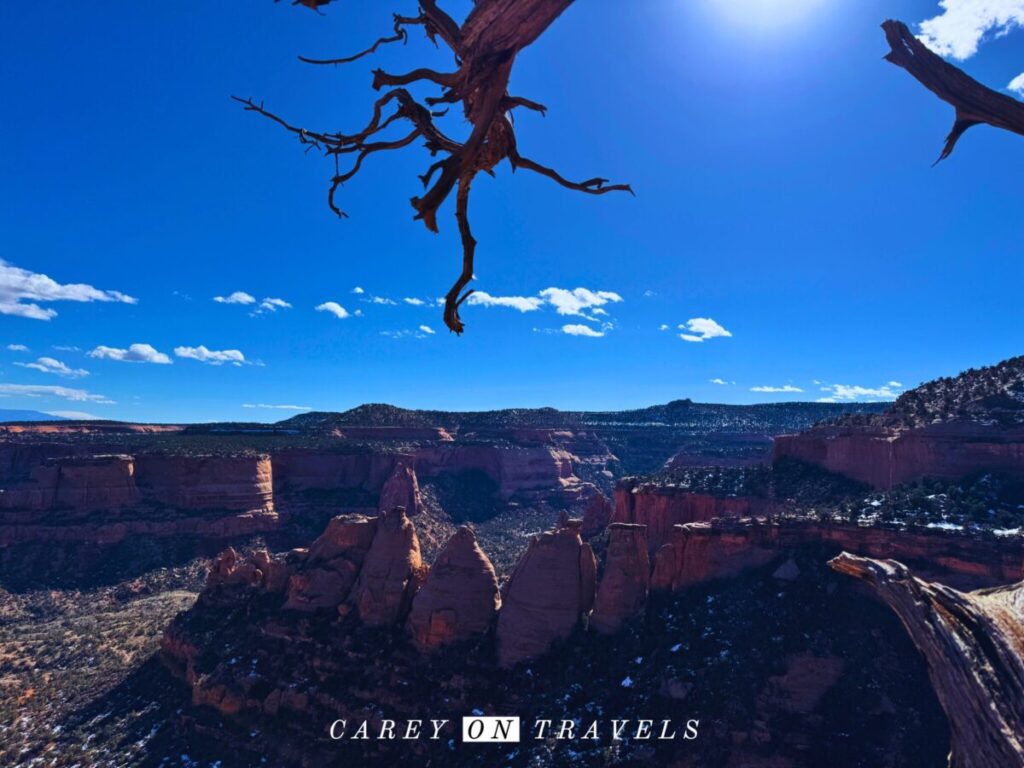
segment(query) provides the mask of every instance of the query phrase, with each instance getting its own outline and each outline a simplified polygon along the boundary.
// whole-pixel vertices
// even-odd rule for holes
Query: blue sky
[[[881,58],[887,49],[878,23],[891,16],[915,23],[943,14],[935,0],[590,0],[576,4],[515,63],[513,90],[549,106],[548,116],[517,115],[520,151],[575,178],[604,177],[633,184],[637,195],[583,196],[506,166],[475,184],[471,219],[479,244],[475,288],[515,306],[465,307],[466,335],[447,334],[436,304],[458,272],[460,251],[450,207],[442,210],[439,236],[413,221],[408,203],[430,159],[421,147],[374,157],[338,197],[351,218],[339,222],[324,203],[331,167],[265,120],[243,112],[228,96],[251,96],[307,127],[344,130],[364,125],[373,99],[369,71],[450,63],[420,37],[343,68],[311,68],[294,57],[350,54],[388,31],[391,11],[413,12],[412,1],[333,3],[324,15],[268,2],[83,4],[59,0],[50,4],[6,3],[0,12],[0,185],[0,407],[83,412],[106,418],[161,421],[284,418],[293,411],[244,405],[286,405],[340,410],[365,402],[459,409],[546,405],[586,409],[635,407],[682,397],[718,402],[876,398],[928,379],[1019,354],[1022,328],[1020,206],[1024,140],[986,127],[971,130],[950,160],[931,168],[952,121],[951,109]],[[1004,87],[1024,71],[1024,3],[947,0],[946,14],[929,28],[932,42],[992,87]],[[255,303],[217,302],[240,291]],[[315,309],[333,301],[349,316]],[[264,298],[289,303],[259,311]]]

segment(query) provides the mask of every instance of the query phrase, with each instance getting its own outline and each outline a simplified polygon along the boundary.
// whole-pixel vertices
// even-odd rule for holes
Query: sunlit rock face
[[[596,576],[596,559],[589,545],[580,540],[580,521],[571,521],[566,527],[533,537],[502,591],[502,606],[497,627],[498,659],[501,666],[507,667],[545,653],[553,643],[567,638],[593,606]]]
[[[471,529],[463,525],[448,541],[431,566],[422,586],[414,597],[407,624],[408,632],[419,649],[429,651],[485,633],[491,626],[501,605],[496,573],[486,554],[481,550]]]
[[[997,589],[963,593],[941,584],[928,583],[913,576],[907,568],[894,560],[874,560],[844,553],[830,563],[835,570],[863,580],[896,613],[928,663],[931,681],[950,722],[952,738],[950,768],[988,768],[992,766],[1024,767],[1024,582]]]
[[[351,597],[361,619],[367,626],[383,626],[397,623],[404,618],[412,598],[425,574],[415,528],[404,508],[396,507],[381,514],[377,519],[376,531],[364,561]]]
[[[625,621],[643,612],[647,600],[650,578],[650,564],[645,526],[621,523],[614,523],[608,527],[608,542],[603,574],[597,592],[590,624],[595,630],[604,634],[616,633]]]

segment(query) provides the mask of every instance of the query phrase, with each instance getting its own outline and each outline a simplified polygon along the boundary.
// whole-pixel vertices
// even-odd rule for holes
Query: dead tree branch
[[[472,292],[464,290],[473,278],[476,243],[469,224],[469,199],[473,181],[480,172],[492,175],[496,166],[507,159],[512,169],[523,168],[545,176],[568,189],[594,195],[617,191],[633,192],[627,184],[610,184],[601,177],[573,183],[556,171],[519,155],[510,112],[518,107],[544,114],[547,108],[527,98],[509,96],[508,85],[516,55],[541,35],[574,0],[477,0],[461,26],[435,0],[418,0],[419,16],[394,16],[393,34],[380,38],[369,47],[348,57],[317,59],[299,57],[304,62],[321,65],[350,64],[391,43],[408,41],[407,27],[420,25],[429,41],[442,40],[452,53],[456,70],[448,73],[422,67],[398,75],[375,69],[372,85],[375,90],[386,89],[374,105],[371,119],[364,129],[354,134],[311,131],[288,122],[252,100],[235,97],[248,110],[266,117],[293,134],[308,148],[321,151],[336,163],[328,193],[328,205],[340,218],[347,215],[334,203],[338,189],[357,174],[371,153],[401,149],[419,140],[435,159],[420,179],[426,191],[410,200],[416,216],[431,232],[438,232],[437,212],[455,190],[456,217],[463,253],[461,273],[445,297],[444,322],[451,331],[460,335],[464,328],[458,310]],[[433,121],[444,112],[432,112],[430,108],[442,104],[461,104],[464,117],[471,127],[467,138],[460,142],[446,135]],[[417,101],[405,87],[424,82],[442,88],[441,95]],[[390,139],[381,134],[389,127],[403,121],[411,124],[409,133]],[[317,11],[331,0],[293,0]],[[348,170],[340,171],[339,159],[347,155],[355,156]]]
[[[907,26],[900,21],[888,20],[882,26],[892,51],[885,56],[886,60],[905,69],[924,86],[955,109],[954,124],[936,164],[949,157],[961,136],[971,127],[984,123],[1024,136],[1024,103],[986,87],[932,51],[910,32]]]

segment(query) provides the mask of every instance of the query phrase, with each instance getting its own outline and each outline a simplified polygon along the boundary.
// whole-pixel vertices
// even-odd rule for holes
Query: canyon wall
[[[774,459],[793,458],[883,489],[924,477],[954,480],[976,472],[1004,472],[1024,474],[1024,427],[1007,428],[963,422],[949,422],[916,429],[851,426],[820,426],[795,435],[780,436],[775,440]]]

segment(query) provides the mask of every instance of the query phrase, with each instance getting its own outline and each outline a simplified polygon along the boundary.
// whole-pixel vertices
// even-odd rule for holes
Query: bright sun
[[[829,0],[705,0],[715,14],[733,24],[760,29],[774,29],[786,27],[801,23],[814,13],[826,5]]]

